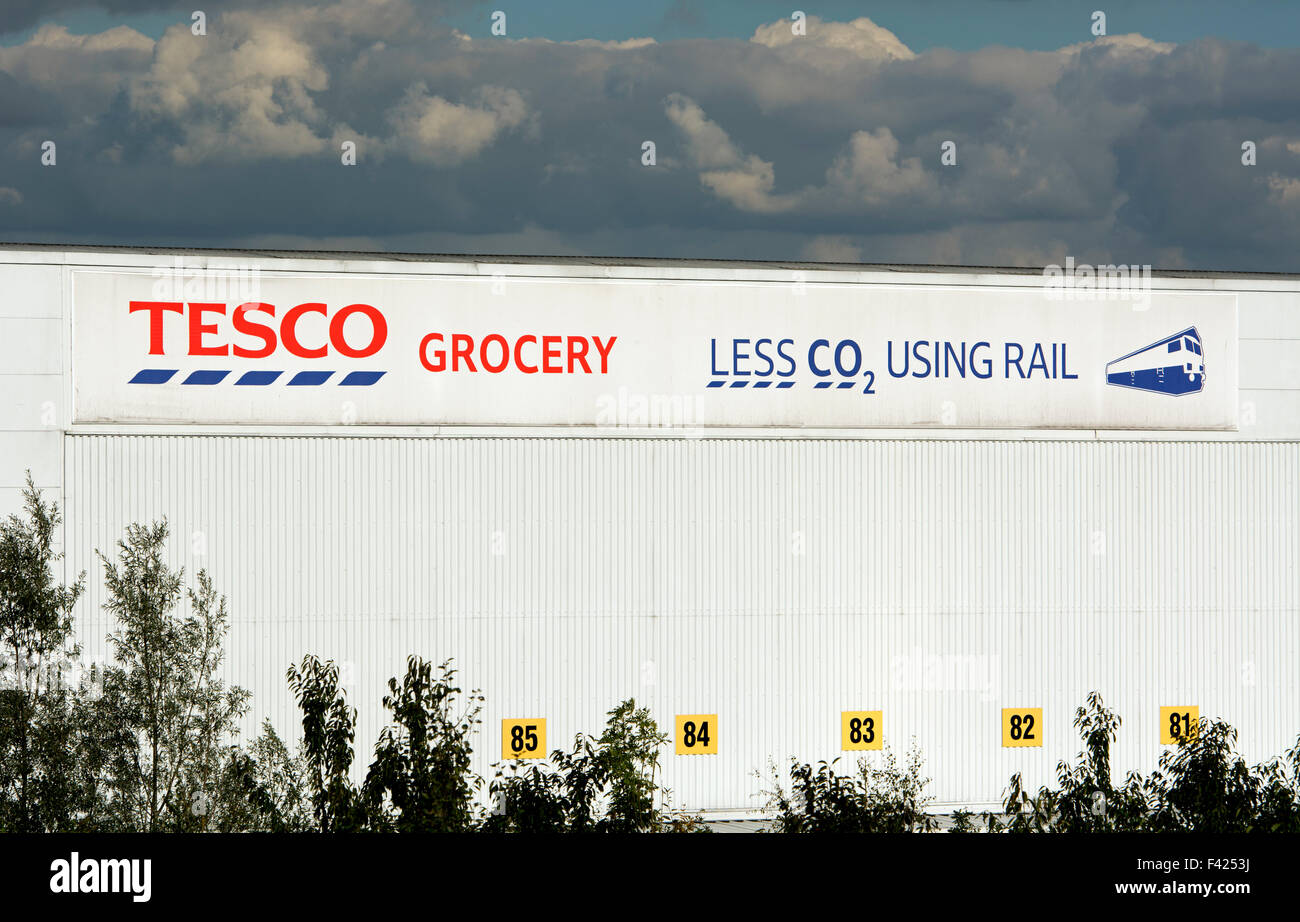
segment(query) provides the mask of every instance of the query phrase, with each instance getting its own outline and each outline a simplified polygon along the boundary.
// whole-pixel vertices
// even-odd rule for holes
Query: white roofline
[[[390,268],[399,263],[418,273],[430,264],[445,267],[562,267],[576,274],[578,269],[651,269],[651,277],[674,270],[701,270],[750,278],[755,273],[786,273],[790,272],[898,274],[930,276],[949,274],[965,276],[1014,276],[1041,277],[1042,267],[998,267],[994,265],[950,265],[879,263],[814,263],[798,260],[674,259],[670,257],[486,255],[470,254],[419,254],[338,250],[262,250],[247,248],[186,247],[0,242],[0,263],[18,263],[22,256],[45,256],[41,263],[75,265],[135,265],[156,263],[150,256],[194,256],[196,260],[241,258],[245,259],[311,261],[319,271],[321,262],[383,264]],[[1152,277],[1168,280],[1272,280],[1300,282],[1300,272],[1241,272],[1219,269],[1152,269]]]
[[[151,269],[185,258],[185,268],[258,268],[260,272],[422,277],[593,278],[624,280],[699,282],[805,282],[811,285],[887,285],[1041,287],[1044,271],[1036,268],[827,263],[802,263],[791,261],[654,259],[583,256],[492,256],[277,250],[224,250],[184,247],[56,246],[52,244],[0,243],[0,265],[51,265],[91,269]],[[1205,291],[1300,291],[1300,273],[1185,272],[1181,270],[1152,271],[1152,290]]]

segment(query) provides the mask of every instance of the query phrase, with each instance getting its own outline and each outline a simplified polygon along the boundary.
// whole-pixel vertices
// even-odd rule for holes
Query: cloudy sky
[[[750,0],[472,2],[457,0],[233,0],[0,0],[0,238],[5,241],[372,250],[449,253],[691,257],[1037,266],[1063,261],[1150,263],[1159,268],[1300,271],[1300,1],[1138,0],[1108,6],[1101,0],[897,0],[806,5],[806,34],[794,35],[790,6]],[[206,35],[193,35],[191,12],[206,12]],[[1107,12],[1105,37],[1091,33],[1097,8]],[[356,166],[341,163],[345,141],[356,144]],[[42,165],[43,144],[54,141],[56,165]],[[956,164],[941,162],[945,141],[955,144]],[[493,34],[493,12],[504,13],[505,36]],[[1255,164],[1243,164],[1244,143],[1253,142]]]

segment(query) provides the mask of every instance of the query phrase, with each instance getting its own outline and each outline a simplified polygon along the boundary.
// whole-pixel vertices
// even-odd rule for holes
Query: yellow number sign
[[[528,718],[524,719],[502,719],[502,759],[538,759],[546,757],[546,720],[542,718]]]
[[[841,716],[841,750],[879,750],[883,748],[883,727],[882,710],[873,711],[842,711]]]
[[[1002,713],[1002,747],[1042,747],[1042,708],[1003,708]]]
[[[1176,745],[1180,740],[1196,733],[1199,716],[1199,706],[1164,706],[1160,708],[1161,744],[1166,745]]]
[[[694,715],[676,715],[676,725],[675,750],[678,755],[717,754],[717,714],[696,714]]]

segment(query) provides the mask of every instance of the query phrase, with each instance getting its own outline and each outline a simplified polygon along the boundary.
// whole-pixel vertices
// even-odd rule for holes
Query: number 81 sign
[[[1184,738],[1195,736],[1199,717],[1199,706],[1164,706],[1160,708],[1161,745],[1175,745]]]

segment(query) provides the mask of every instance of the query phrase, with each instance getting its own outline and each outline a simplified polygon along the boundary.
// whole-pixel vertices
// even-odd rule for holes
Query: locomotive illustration
[[[1177,396],[1200,392],[1204,387],[1205,373],[1202,341],[1195,327],[1188,328],[1114,360],[1106,365],[1106,378],[1108,384]]]

